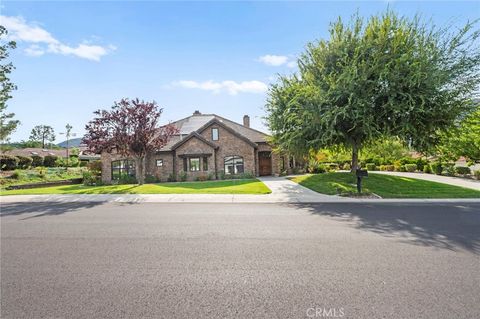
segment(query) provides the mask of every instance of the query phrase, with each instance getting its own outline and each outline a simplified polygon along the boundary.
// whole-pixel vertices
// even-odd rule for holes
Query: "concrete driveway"
[[[116,203],[78,202],[74,203],[2,203],[1,214],[1,318],[326,318],[315,314],[343,314],[343,318],[480,318],[480,203],[432,204],[259,204]]]

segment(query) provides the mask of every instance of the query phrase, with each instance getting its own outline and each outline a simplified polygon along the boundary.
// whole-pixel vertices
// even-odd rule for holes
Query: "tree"
[[[442,141],[438,148],[439,153],[445,157],[445,158],[455,160],[462,156],[471,162],[476,163],[480,163],[480,103],[475,110],[469,114],[451,129],[442,135]]]
[[[308,44],[306,50],[298,60],[299,73],[289,76],[280,76],[279,81],[270,87],[267,103],[267,122],[273,134],[273,140],[283,149],[290,151],[317,149],[334,145],[342,145],[352,150],[352,169],[358,168],[358,151],[365,145],[382,138],[396,137],[420,151],[431,149],[438,142],[441,132],[450,128],[458,117],[469,112],[472,108],[471,97],[478,93],[480,61],[480,49],[478,45],[479,31],[473,30],[476,22],[466,24],[462,29],[454,33],[448,32],[448,28],[439,28],[423,22],[417,17],[411,20],[397,15],[390,10],[379,16],[373,16],[366,23],[358,15],[354,16],[349,24],[345,24],[340,18],[330,26],[330,39]]]
[[[52,142],[56,139],[55,138],[54,130],[51,126],[45,125],[36,125],[32,130],[30,136],[30,140],[33,141],[41,142],[42,144],[42,148],[45,148],[45,141]]]
[[[163,109],[159,108],[156,102],[146,102],[137,98],[133,100],[127,99],[123,99],[112,106],[111,110],[99,110],[93,113],[97,116],[86,125],[86,134],[83,139],[83,143],[87,145],[90,151],[97,153],[108,152],[115,152],[126,157],[133,157],[135,161],[137,183],[143,184],[145,177],[145,160],[148,153],[161,149],[167,143],[171,136],[177,133],[177,129],[172,125],[159,126],[158,122],[162,113]]]
[[[17,120],[13,120],[15,113],[7,113],[6,109],[7,107],[6,101],[11,98],[10,92],[16,89],[16,86],[12,83],[8,77],[14,68],[12,62],[4,64],[0,64],[0,81],[1,85],[0,92],[0,141],[3,141],[7,140],[9,135],[15,131],[20,122]],[[7,35],[7,31],[4,27],[0,25],[0,40],[2,40],[0,44],[0,61],[7,59],[9,55],[9,50],[16,48],[16,43],[13,41],[3,42],[3,37]]]

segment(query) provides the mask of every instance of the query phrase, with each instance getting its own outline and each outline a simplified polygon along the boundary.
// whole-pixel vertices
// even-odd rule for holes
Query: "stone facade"
[[[272,151],[271,145],[264,141],[255,142],[220,121],[212,120],[205,125],[189,134],[177,135],[169,147],[148,155],[146,159],[146,176],[153,176],[158,181],[162,182],[174,180],[180,180],[181,176],[186,175],[188,180],[220,178],[224,175],[226,157],[234,156],[243,158],[243,172],[259,176],[259,152],[270,152],[263,160],[263,167],[271,165],[271,175],[278,175],[282,170],[282,156]],[[124,159],[114,154],[102,153],[102,180],[106,183],[112,182],[111,169],[112,161]],[[200,170],[194,172],[190,166],[190,158],[200,158]],[[218,140],[213,140],[212,129],[218,130]],[[264,133],[252,130],[257,136]],[[265,163],[265,158],[270,158],[270,163]],[[194,115],[202,116],[195,113]]]

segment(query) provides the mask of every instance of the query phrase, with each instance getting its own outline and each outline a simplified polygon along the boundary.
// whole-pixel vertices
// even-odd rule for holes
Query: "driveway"
[[[158,203],[124,204],[91,202],[87,203],[3,203],[1,213],[1,318],[320,318],[316,313],[344,314],[343,318],[480,318],[480,203],[436,204],[235,204],[214,204]]]
[[[417,173],[403,172],[376,171],[375,171],[371,173],[377,174],[392,175],[396,176],[413,178],[442,183],[476,190],[480,190],[480,181],[476,180],[454,177],[444,176],[432,174]]]

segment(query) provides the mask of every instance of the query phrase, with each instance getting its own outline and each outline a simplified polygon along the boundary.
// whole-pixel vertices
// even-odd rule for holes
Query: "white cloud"
[[[266,55],[259,57],[257,60],[267,65],[272,66],[280,66],[285,65],[290,68],[292,68],[296,67],[296,61],[291,56],[277,55]]]
[[[297,62],[295,61],[291,61],[287,63],[287,67],[291,68],[295,68],[297,66]]]
[[[104,47],[99,45],[93,45],[85,43],[79,44],[75,46],[70,46],[61,42],[55,38],[49,32],[37,25],[31,23],[27,23],[22,17],[18,17],[0,16],[0,22],[8,31],[8,38],[15,41],[28,43],[32,44],[24,50],[25,54],[32,56],[40,56],[47,52],[56,54],[71,55],[81,58],[98,61],[105,55],[116,49],[114,46],[108,46]]]
[[[260,81],[255,80],[238,82],[229,80],[225,81],[217,82],[209,80],[209,81],[200,82],[188,80],[181,80],[183,81],[172,82],[173,86],[177,86],[185,88],[194,89],[198,89],[203,90],[210,91],[214,93],[220,93],[224,91],[231,95],[235,95],[239,93],[261,93],[265,92],[268,88],[266,84]]]
[[[40,56],[44,54],[46,52],[38,45],[35,44],[31,45],[25,49],[24,50],[25,54],[29,56]]]
[[[288,58],[287,56],[277,55],[265,55],[258,58],[259,61],[267,65],[274,66],[279,66],[285,64],[286,62],[287,64]]]

